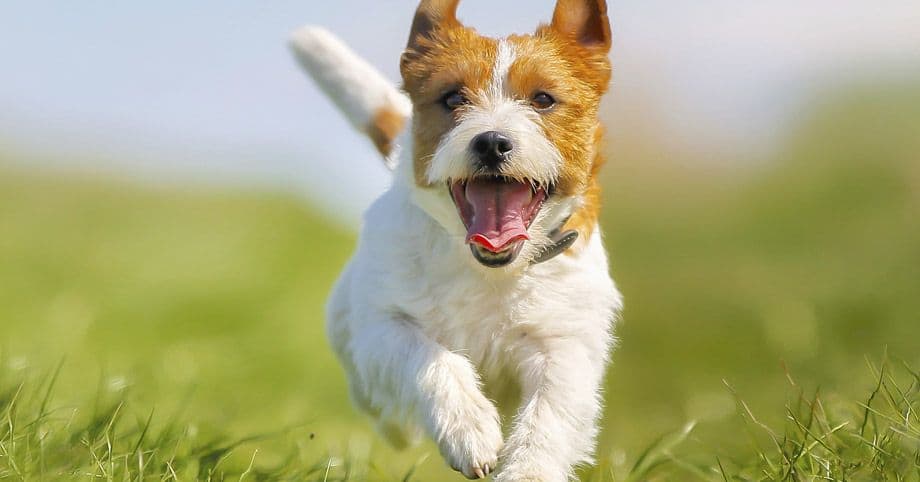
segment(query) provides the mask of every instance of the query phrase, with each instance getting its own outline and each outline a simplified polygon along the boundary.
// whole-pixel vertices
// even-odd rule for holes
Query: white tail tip
[[[372,140],[379,151],[390,161],[395,148],[394,142],[405,126],[406,122],[411,115],[412,108],[410,100],[376,69],[360,57],[336,37],[322,27],[306,26],[295,31],[291,36],[290,45],[300,63],[324,92],[328,95],[356,129],[366,134]]]

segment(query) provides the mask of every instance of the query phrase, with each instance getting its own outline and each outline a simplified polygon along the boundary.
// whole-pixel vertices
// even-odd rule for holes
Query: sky
[[[169,183],[210,183],[292,190],[320,204],[350,225],[358,221],[360,211],[387,185],[388,176],[369,143],[353,131],[296,65],[285,45],[289,32],[304,24],[321,24],[338,35],[397,83],[397,58],[405,43],[416,0],[359,0],[332,2],[277,0],[269,2],[215,0],[140,2],[41,0],[6,0],[0,4],[0,149],[33,166],[76,167]],[[814,91],[850,79],[912,75],[920,67],[920,2],[913,0],[697,0],[622,0],[609,3],[614,33],[614,82],[604,113],[613,128],[627,130],[642,117],[665,139],[724,146],[728,151],[773,144]],[[459,15],[464,22],[491,36],[530,31],[552,15],[552,0],[462,0]]]

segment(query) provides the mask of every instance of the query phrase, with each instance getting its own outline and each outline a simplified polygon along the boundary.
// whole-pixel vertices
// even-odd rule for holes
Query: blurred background
[[[324,341],[322,306],[334,279],[353,249],[361,212],[388,184],[388,176],[370,143],[354,132],[298,68],[285,46],[288,33],[306,22],[328,27],[397,83],[397,58],[405,42],[416,1],[132,2],[36,0],[0,3],[0,355],[2,380],[50,372],[63,359],[54,397],[60,406],[83,407],[104,392],[123,393],[133,414],[181,412],[200,432],[232,437],[305,426],[285,436],[302,457],[370,457],[377,478],[401,477],[414,465],[421,480],[454,480],[430,444],[401,454],[387,449],[348,404],[343,376]],[[604,227],[614,275],[627,302],[609,377],[600,455],[617,469],[631,465],[650,442],[690,421],[698,422],[687,452],[731,462],[746,443],[730,428],[737,418],[728,383],[766,420],[780,420],[791,383],[843,397],[860,395],[874,386],[864,361],[887,352],[920,366],[920,4],[914,0],[778,0],[773,2],[626,0],[612,2],[614,82],[601,114],[608,127]],[[552,0],[463,0],[458,16],[487,35],[527,32],[552,15]],[[267,445],[255,464],[272,464],[286,450]],[[252,449],[234,463],[249,463]]]

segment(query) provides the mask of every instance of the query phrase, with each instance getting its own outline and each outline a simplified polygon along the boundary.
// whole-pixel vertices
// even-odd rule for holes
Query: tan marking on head
[[[384,106],[376,111],[373,117],[365,127],[365,131],[372,141],[377,149],[382,155],[387,156],[391,154],[395,140],[402,131],[405,126],[406,120],[405,116],[390,106]]]
[[[431,160],[442,138],[454,127],[464,112],[464,107],[450,112],[441,102],[444,95],[452,90],[458,89],[474,103],[483,101],[478,96],[486,90],[490,81],[497,48],[497,41],[480,36],[474,30],[458,25],[436,28],[426,37],[418,38],[414,48],[403,55],[401,70],[404,82],[403,88],[409,95],[413,104],[413,158],[416,183],[420,186],[428,186],[427,171]]]
[[[558,194],[572,196],[583,192],[587,189],[594,158],[594,136],[599,124],[597,115],[601,97],[606,91],[610,76],[610,67],[606,55],[593,55],[584,48],[565,39],[549,28],[543,27],[533,36],[519,36],[509,39],[514,43],[518,58],[508,75],[513,93],[523,99],[529,99],[539,92],[546,92],[555,99],[556,104],[541,116],[544,132],[560,153],[563,161],[556,186]]]

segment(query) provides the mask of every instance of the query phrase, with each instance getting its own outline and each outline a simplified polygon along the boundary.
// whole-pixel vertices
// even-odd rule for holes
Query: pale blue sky
[[[34,164],[74,164],[161,180],[203,180],[290,188],[331,205],[344,205],[342,221],[353,224],[361,208],[386,184],[387,176],[369,145],[347,125],[295,66],[284,43],[289,32],[304,23],[321,24],[334,31],[396,82],[396,66],[416,0],[360,0],[333,2],[275,0],[270,2],[200,1],[121,2],[96,0],[10,0],[0,3],[0,150],[28,153],[23,158]],[[615,82],[608,109],[614,125],[625,125],[633,115],[652,111],[667,135],[727,144],[765,139],[781,128],[813,80],[843,75],[876,75],[873,65],[883,65],[887,74],[918,65],[920,46],[920,3],[915,0],[779,0],[768,2],[729,0],[674,1],[668,0],[623,0],[610,3],[615,35]],[[488,35],[528,31],[552,14],[552,0],[463,0],[459,16]]]

